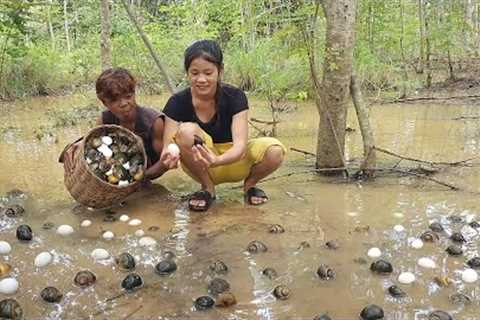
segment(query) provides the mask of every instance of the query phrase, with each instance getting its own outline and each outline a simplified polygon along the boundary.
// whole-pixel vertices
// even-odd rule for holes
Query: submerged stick
[[[122,319],[125,320],[127,320],[128,319],[136,313],[141,309],[143,308],[143,305],[140,305],[126,316]]]
[[[374,146],[373,148],[378,151],[387,154],[401,159],[406,160],[417,162],[426,163],[432,165],[442,165],[455,166],[478,158],[479,157],[475,157],[459,161],[453,162],[441,162],[429,161],[413,158],[400,155],[388,150]]]

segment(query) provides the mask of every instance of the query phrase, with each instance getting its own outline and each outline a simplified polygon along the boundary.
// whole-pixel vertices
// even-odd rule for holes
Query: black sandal
[[[250,187],[245,194],[245,200],[248,204],[253,205],[260,205],[265,203],[268,201],[264,201],[260,203],[253,203],[252,200],[253,197],[260,198],[267,200],[269,199],[265,192],[261,189],[256,187]]]
[[[215,200],[217,198],[214,196],[209,192],[205,190],[200,190],[190,195],[189,199],[188,200],[189,209],[193,211],[202,212],[207,211]],[[194,205],[190,202],[193,200],[202,200],[206,203],[203,205]]]

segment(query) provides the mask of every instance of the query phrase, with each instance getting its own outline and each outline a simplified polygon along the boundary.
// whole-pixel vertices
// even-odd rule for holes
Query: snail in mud
[[[7,264],[9,263],[0,262],[0,277],[2,277],[8,274],[9,274],[12,269],[11,265]]]
[[[463,221],[463,217],[456,215],[450,215],[452,216],[448,216],[447,219],[448,220],[452,223],[462,223]]]
[[[135,260],[133,256],[127,252],[125,252],[116,257],[115,260],[116,264],[118,265],[120,269],[125,270],[130,270],[134,269],[136,265]]]
[[[42,229],[46,230],[50,230],[54,228],[55,226],[55,224],[51,222],[45,222],[44,224],[43,222]]]
[[[0,319],[12,319],[19,320],[23,319],[23,311],[21,307],[17,301],[13,299],[5,299],[1,301],[0,302]]]
[[[372,320],[383,319],[384,317],[384,312],[382,308],[376,305],[372,304],[367,306],[362,310],[360,314],[360,318],[363,320]]]
[[[317,272],[316,272],[320,279],[324,280],[328,280],[335,279],[336,275],[335,271],[327,265],[326,264],[322,264],[318,267]]]
[[[441,287],[446,287],[450,286],[453,282],[454,281],[450,278],[446,276],[435,276],[433,279],[436,284]]]
[[[228,268],[226,264],[222,261],[221,260],[217,260],[215,261],[209,265],[209,270],[215,273],[220,274],[224,274],[228,273]]]
[[[169,260],[164,260],[159,262],[155,267],[155,272],[160,275],[168,275],[176,271],[177,267],[176,263],[172,260],[168,259]]]
[[[175,258],[176,256],[174,252],[167,250],[162,253],[162,257],[167,260],[170,260]]]
[[[425,242],[431,242],[433,243],[439,241],[439,237],[437,233],[433,232],[434,231],[427,230],[421,234],[420,239]]]
[[[220,307],[229,307],[236,304],[237,302],[235,297],[232,293],[228,292],[223,293],[219,294],[216,300],[215,306]]]
[[[353,261],[354,262],[358,264],[363,265],[368,263],[367,259],[363,257],[356,257],[358,258],[354,258]]]
[[[480,257],[474,257],[467,261],[467,265],[473,269],[480,269]]]
[[[393,285],[388,288],[388,291],[392,297],[398,298],[402,298],[406,296],[407,295],[401,288],[396,285]]]
[[[476,221],[473,221],[469,223],[469,226],[475,229],[479,229],[480,227],[480,223]]]
[[[333,250],[337,250],[340,247],[338,242],[334,240],[330,240],[325,243],[326,248]]]
[[[115,215],[111,214],[106,214],[103,219],[103,222],[113,222],[117,221],[117,217]]]
[[[207,288],[209,293],[215,296],[221,293],[227,292],[230,288],[230,284],[225,280],[220,278],[216,278],[212,280],[211,280]]]
[[[326,314],[322,314],[322,315],[315,316],[313,319],[314,320],[332,320],[331,317]]]
[[[201,296],[196,299],[194,303],[194,306],[196,310],[206,310],[211,308],[214,306],[215,302],[211,297],[207,296]]]
[[[283,285],[279,285],[275,287],[273,291],[273,295],[278,299],[281,300],[287,300],[290,296],[291,295],[290,290],[287,286]]]
[[[262,270],[262,274],[271,280],[272,280],[278,277],[277,271],[275,269],[268,267]]]
[[[428,320],[453,320],[453,318],[451,315],[444,311],[441,310],[437,310],[432,312],[428,315]]]
[[[302,250],[308,248],[312,247],[311,246],[310,243],[306,241],[302,241],[299,245],[298,250]]]
[[[268,230],[270,234],[271,233],[277,234],[280,233],[284,233],[285,231],[285,230],[282,225],[277,224],[274,224],[270,225]]]
[[[63,295],[57,288],[53,287],[50,286],[43,289],[40,294],[41,298],[45,301],[51,303],[56,303],[60,302],[63,296]]]
[[[450,237],[451,240],[458,243],[462,243],[466,242],[466,240],[464,236],[459,232],[454,232]]]
[[[87,270],[84,270],[77,273],[74,279],[74,283],[79,286],[82,287],[87,287],[93,285],[96,281],[96,277],[91,271]]]
[[[435,232],[440,233],[444,231],[444,229],[441,223],[437,222],[434,222],[429,225],[430,230],[431,230]]]
[[[2,209],[2,213],[11,218],[16,218],[21,216],[25,213],[25,209],[21,206],[16,204],[14,205],[8,206]]]
[[[31,227],[27,225],[21,225],[17,228],[16,232],[16,236],[18,240],[25,241],[31,241],[33,237],[33,233]]]
[[[251,242],[250,242],[247,247],[247,251],[250,253],[257,253],[266,252],[268,249],[266,245],[259,241],[255,240]]]
[[[472,298],[465,294],[461,293],[455,293],[449,296],[449,298],[450,302],[455,305],[467,305],[471,304],[472,300]]]
[[[461,247],[457,245],[451,245],[447,247],[446,251],[449,255],[454,256],[459,256],[463,254],[463,251]]]
[[[121,283],[121,287],[128,291],[131,291],[143,286],[143,280],[140,275],[139,275],[135,273],[129,273],[124,279]]]
[[[383,275],[389,274],[393,272],[393,268],[391,264],[387,261],[383,260],[377,260],[371,264],[370,269],[373,272],[378,274]]]

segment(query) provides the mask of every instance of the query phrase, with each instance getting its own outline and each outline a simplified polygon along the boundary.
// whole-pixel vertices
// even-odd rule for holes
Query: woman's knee
[[[284,159],[285,155],[284,149],[281,146],[277,145],[271,145],[266,151],[263,160],[264,161],[268,163],[273,167],[278,168],[282,163]]]
[[[198,134],[199,130],[199,128],[198,124],[191,122],[186,122],[180,124],[178,129],[175,135],[175,141],[180,147],[191,146],[192,146],[193,142],[193,138],[194,134]]]

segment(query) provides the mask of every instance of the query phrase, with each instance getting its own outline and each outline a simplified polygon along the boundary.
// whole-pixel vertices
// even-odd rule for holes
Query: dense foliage
[[[226,58],[226,80],[254,93],[268,97],[302,99],[307,97],[311,87],[305,45],[303,34],[314,12],[315,0],[239,0],[128,0],[139,22],[177,85],[182,85],[185,81],[182,61],[184,48],[197,38],[216,38],[224,47]],[[478,56],[480,40],[479,0],[394,0],[390,1],[360,0],[357,23],[356,68],[365,88],[376,90],[410,91],[419,86],[429,84],[427,75],[436,81],[455,76],[461,62]],[[63,93],[90,87],[100,70],[100,0],[5,0],[0,3],[0,98],[5,99],[30,95]],[[112,30],[111,35],[113,64],[131,69],[139,79],[143,90],[156,93],[164,91],[163,80],[150,55],[119,1],[110,1]],[[325,21],[320,15],[316,26],[318,58],[321,63]],[[420,31],[423,25],[424,38]]]

